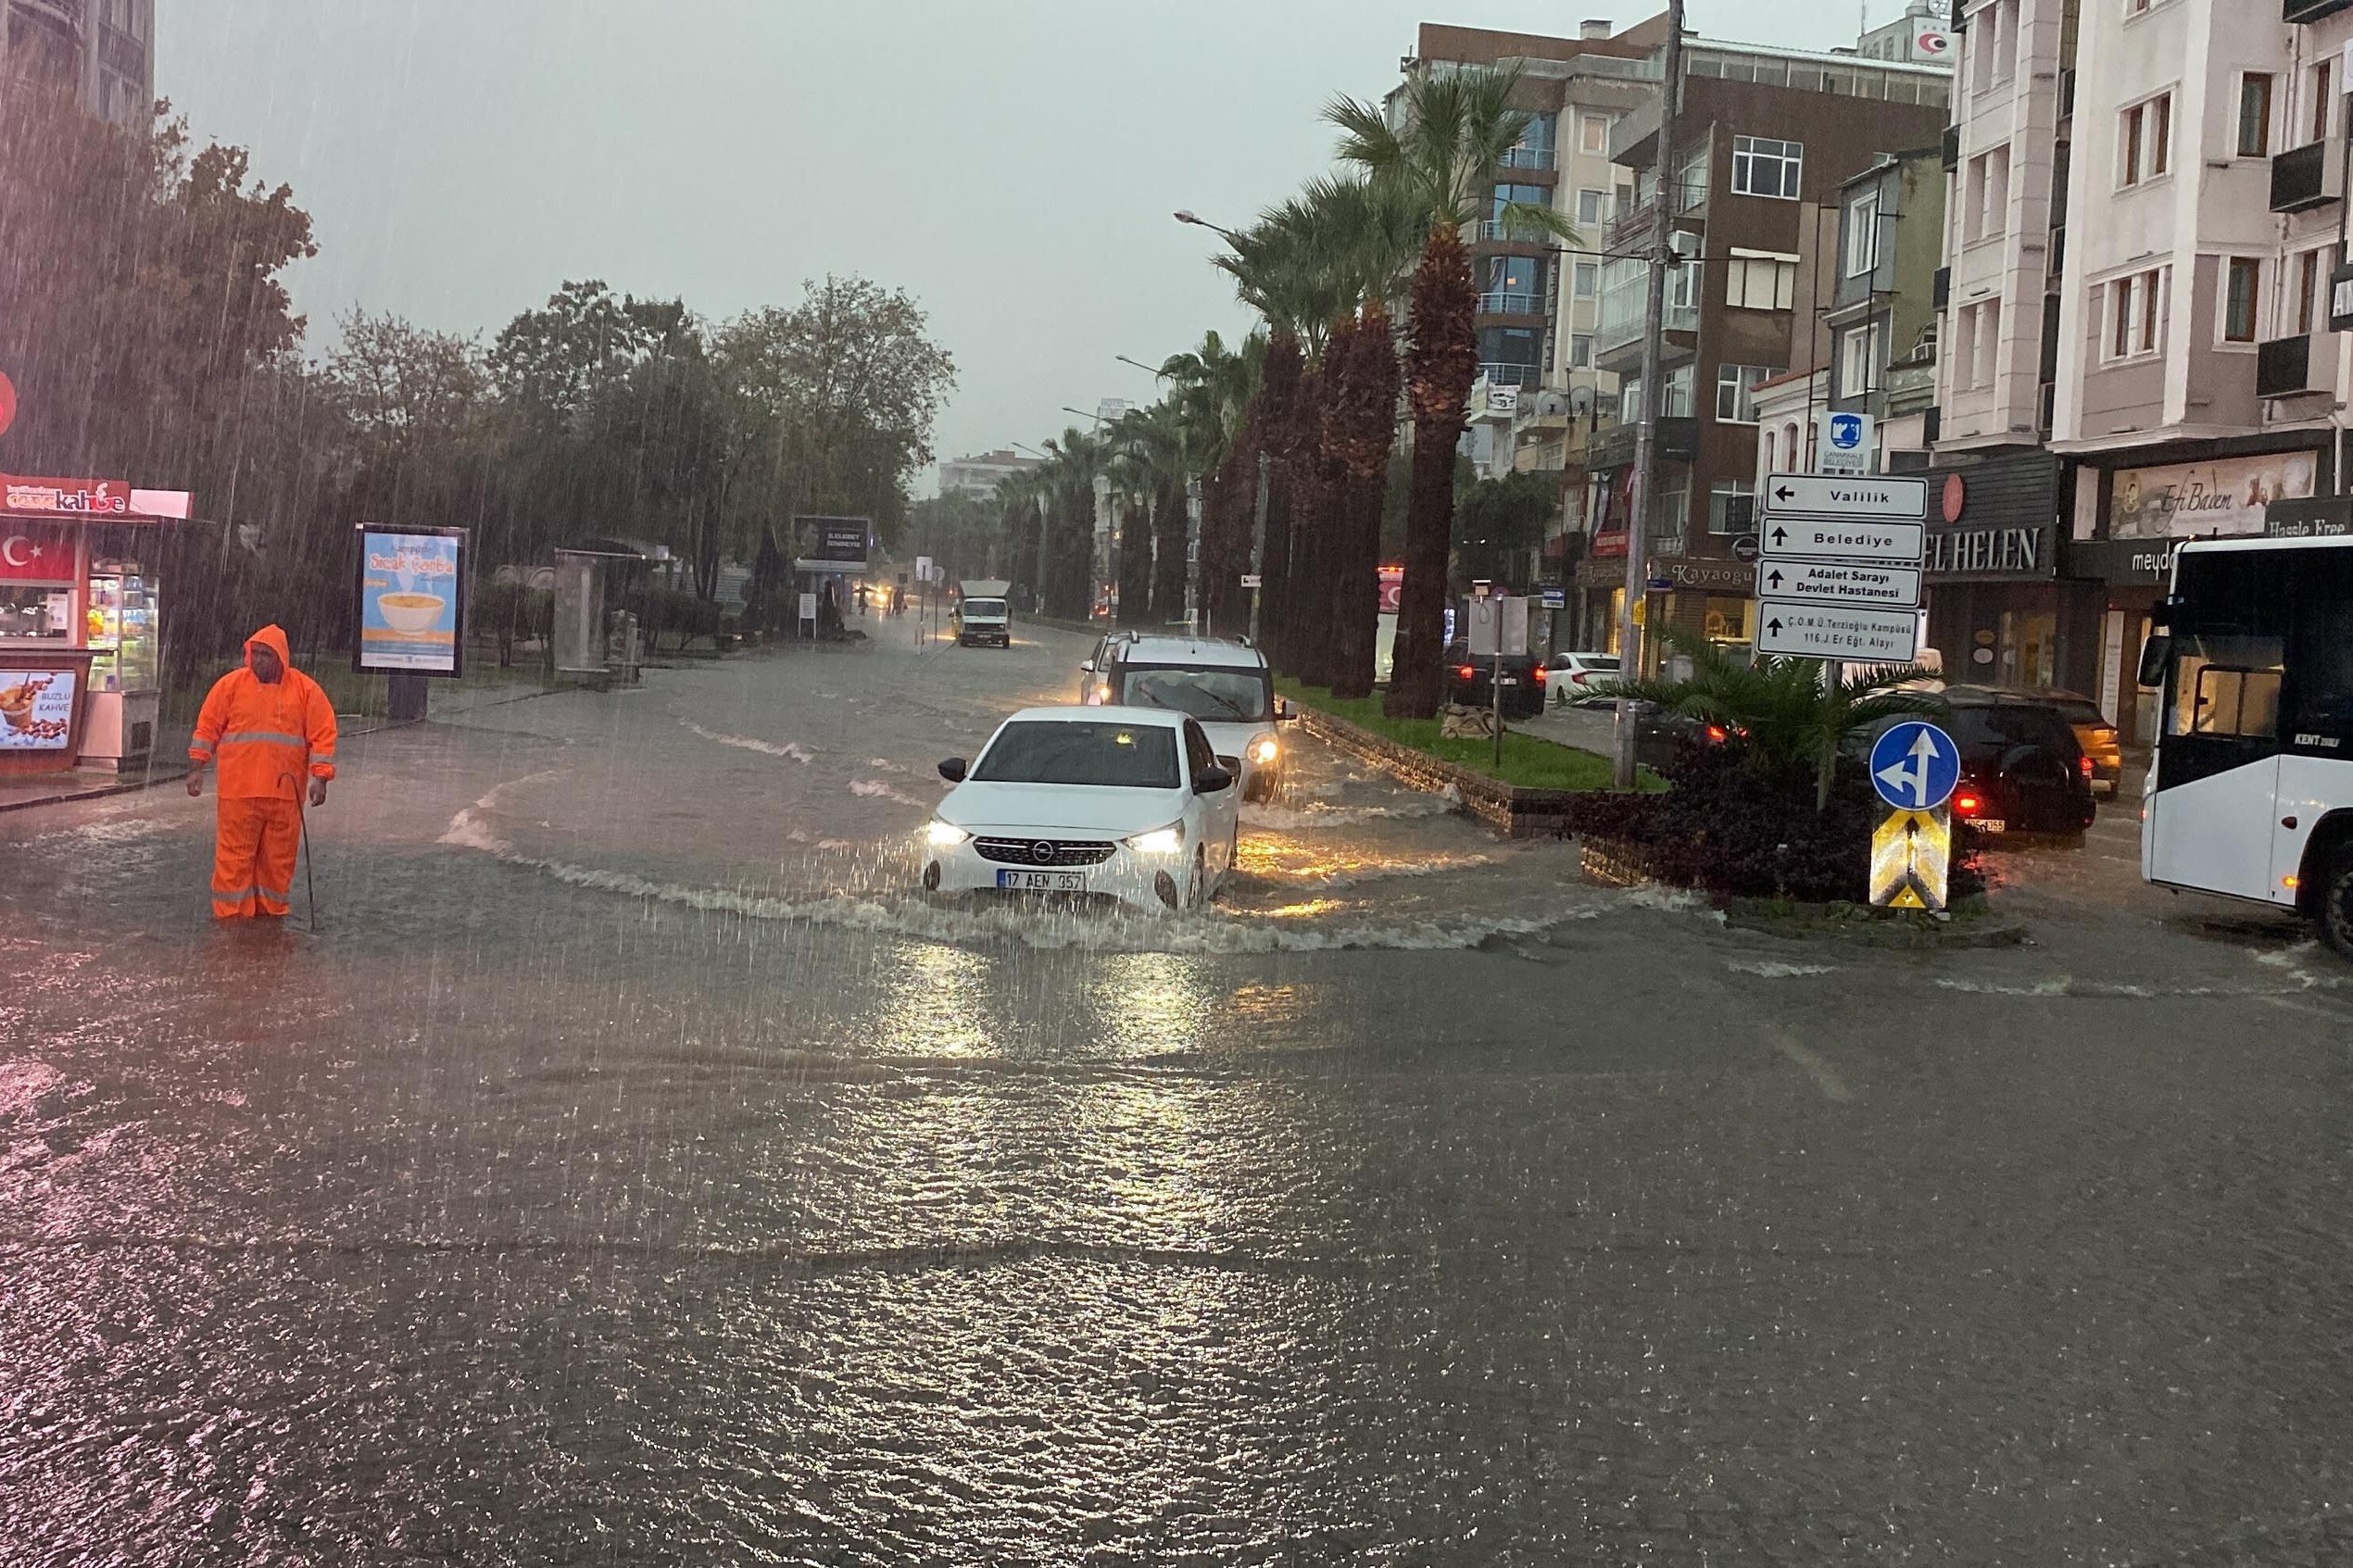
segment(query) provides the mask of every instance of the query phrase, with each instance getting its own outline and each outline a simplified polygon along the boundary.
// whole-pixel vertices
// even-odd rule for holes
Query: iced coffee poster
[[[462,530],[444,533],[388,532],[363,528],[359,588],[359,645],[354,663],[361,671],[452,675],[461,673]]]
[[[67,747],[71,733],[78,672],[70,670],[38,671],[0,670],[0,751],[58,750]]]

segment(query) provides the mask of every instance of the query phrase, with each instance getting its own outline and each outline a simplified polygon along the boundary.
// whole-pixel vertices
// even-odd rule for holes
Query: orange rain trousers
[[[216,859],[211,885],[213,914],[220,919],[287,915],[297,859],[301,824],[297,801],[283,798],[224,796],[218,798]]]

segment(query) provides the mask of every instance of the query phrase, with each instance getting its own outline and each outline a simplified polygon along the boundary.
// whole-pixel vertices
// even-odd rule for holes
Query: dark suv
[[[1942,693],[1950,711],[1936,721],[1951,734],[1961,754],[1961,777],[1950,805],[1955,817],[1990,834],[2017,833],[2071,835],[2082,834],[2095,820],[2091,762],[2082,748],[2064,706],[2057,699],[1986,687],[1956,685]],[[1876,734],[1898,721],[1890,719],[1859,741],[1859,753],[1866,754]]]
[[[1549,672],[1540,659],[1525,654],[1504,656],[1501,661],[1501,712],[1506,721],[1524,721],[1540,717],[1544,710]],[[1495,703],[1491,680],[1499,661],[1491,655],[1471,655],[1464,640],[1448,645],[1444,656],[1450,702],[1481,709]]]

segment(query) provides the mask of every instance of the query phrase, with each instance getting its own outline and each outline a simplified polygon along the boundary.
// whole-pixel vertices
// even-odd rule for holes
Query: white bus
[[[2144,650],[2142,684],[2162,687],[2162,724],[2144,805],[2143,874],[2152,884],[2236,897],[2296,910],[2316,921],[2331,944],[2353,958],[2353,537],[2193,541],[2179,548],[2159,632]]]

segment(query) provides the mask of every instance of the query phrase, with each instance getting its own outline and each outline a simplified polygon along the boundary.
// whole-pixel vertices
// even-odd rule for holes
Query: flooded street
[[[2109,897],[2096,864],[2017,876],[2037,942],[2011,950],[1885,954],[1737,932],[1692,900],[1581,884],[1573,846],[1510,844],[1302,740],[1291,797],[1245,815],[1240,877],[1213,912],[1168,919],[935,903],[915,891],[913,841],[944,788],[933,770],[1025,701],[1070,699],[1084,639],[1028,630],[1012,651],[915,647],[912,621],[873,621],[870,645],[652,671],[641,690],[542,696],[346,741],[333,799],[313,817],[317,928],[218,930],[204,914],[212,807],[167,789],[0,820],[0,1562],[38,1564],[2259,1562],[2340,1543],[2352,1495],[2351,972],[2276,923],[2231,928]]]

